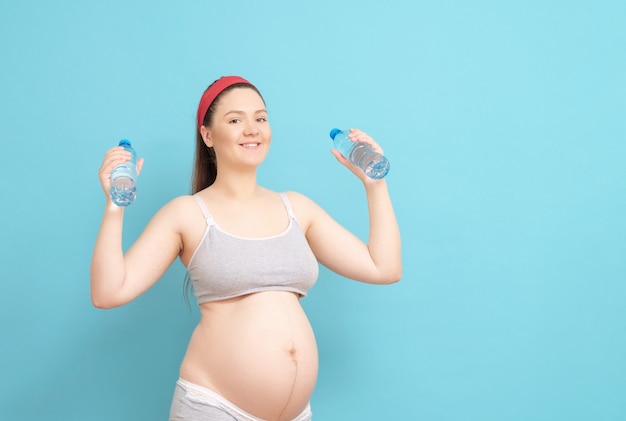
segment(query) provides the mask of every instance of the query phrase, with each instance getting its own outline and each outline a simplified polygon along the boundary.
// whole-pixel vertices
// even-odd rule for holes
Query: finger
[[[122,147],[116,146],[107,151],[105,155],[104,159],[99,170],[99,176],[103,184],[108,185],[111,172],[115,167],[131,160],[131,154]]]
[[[112,162],[118,163],[123,162],[121,163],[131,160],[131,154],[122,147],[114,147],[105,153],[104,161],[103,162],[103,166]]]
[[[337,150],[331,150],[331,152],[339,162],[343,165],[358,178],[362,180],[366,177],[364,172],[359,168],[353,164],[347,159]]]
[[[358,129],[350,129],[349,137],[352,141],[356,142],[360,142],[369,144],[372,148],[374,150],[379,153],[383,154],[384,152],[380,146],[371,136],[364,132]]]
[[[337,149],[332,149],[331,152],[339,162],[345,165],[346,163],[350,163],[349,162]]]
[[[366,133],[358,129],[352,128],[351,128],[349,132],[348,136],[351,140],[360,141],[365,141],[372,140],[371,136],[370,136]]]
[[[109,174],[116,166],[121,165],[130,160],[130,157],[123,155],[119,156],[114,155],[106,157],[102,164],[100,168],[100,174]]]
[[[140,174],[143,166],[144,160],[143,158],[139,158],[137,161],[137,177]]]

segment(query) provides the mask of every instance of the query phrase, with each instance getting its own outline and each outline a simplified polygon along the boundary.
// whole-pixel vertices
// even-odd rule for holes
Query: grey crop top
[[[319,269],[317,261],[303,233],[296,220],[287,197],[284,193],[280,193],[289,218],[289,224],[285,231],[275,236],[259,238],[243,238],[225,232],[216,224],[201,198],[194,196],[207,222],[207,227],[201,240],[190,260],[187,268],[198,303],[216,301],[264,291],[292,291],[303,297],[316,281]]]

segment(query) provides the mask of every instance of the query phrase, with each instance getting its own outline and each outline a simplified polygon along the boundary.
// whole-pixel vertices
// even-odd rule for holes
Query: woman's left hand
[[[372,179],[365,174],[365,172],[353,164],[336,149],[332,149],[331,152],[339,162],[345,166],[363,182],[376,182],[377,180]],[[361,142],[369,144],[373,150],[381,154],[384,154],[380,146],[375,142],[373,138],[366,133],[356,128],[350,128],[348,136],[352,142]]]

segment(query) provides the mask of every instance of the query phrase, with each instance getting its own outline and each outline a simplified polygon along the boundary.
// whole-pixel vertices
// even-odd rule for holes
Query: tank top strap
[[[279,194],[281,198],[288,213],[289,218],[294,220],[296,219],[289,200],[285,192],[284,192],[279,193]]]
[[[215,224],[214,220],[207,208],[203,200],[196,194],[193,195],[193,196],[200,208],[207,224],[207,225],[211,226]]]

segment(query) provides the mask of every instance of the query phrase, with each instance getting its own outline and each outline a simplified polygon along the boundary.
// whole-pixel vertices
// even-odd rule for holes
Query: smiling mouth
[[[239,145],[245,148],[254,148],[260,145],[260,143],[247,143],[243,144],[241,144]]]

